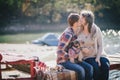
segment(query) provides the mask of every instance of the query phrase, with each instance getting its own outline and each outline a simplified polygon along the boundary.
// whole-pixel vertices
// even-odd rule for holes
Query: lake
[[[104,31],[102,31],[103,35],[104,48],[107,54],[120,54],[120,31],[108,30]]]

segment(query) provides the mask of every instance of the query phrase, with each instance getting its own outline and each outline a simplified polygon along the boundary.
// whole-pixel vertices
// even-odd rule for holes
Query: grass
[[[35,33],[24,33],[14,34],[10,34],[0,35],[0,43],[22,43],[31,42],[33,40],[37,39],[41,37],[45,34],[49,32],[46,31],[45,32]],[[52,33],[56,33],[60,34],[62,32],[54,32]]]
[[[39,38],[45,34],[45,32],[43,33],[26,33],[12,34],[0,35],[0,43],[25,43],[29,41],[30,42],[35,39]]]

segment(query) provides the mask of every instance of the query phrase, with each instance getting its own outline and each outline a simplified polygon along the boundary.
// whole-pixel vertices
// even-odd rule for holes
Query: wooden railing
[[[20,64],[29,64],[30,66],[30,73],[31,77],[25,78],[21,78],[17,79],[17,77],[15,80],[34,80],[35,76],[35,68],[34,70],[35,62],[32,60],[18,60],[20,61],[7,62],[0,62],[0,80],[7,80],[5,79],[2,79],[2,73],[1,64],[5,64],[6,65],[11,64],[9,65]],[[7,79],[8,80],[12,80],[14,79]]]

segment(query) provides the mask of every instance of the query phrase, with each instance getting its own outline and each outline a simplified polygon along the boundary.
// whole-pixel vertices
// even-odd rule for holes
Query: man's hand
[[[62,63],[66,61],[64,56],[61,56],[57,58],[57,63]]]
[[[76,52],[72,49],[69,49],[68,53],[69,55],[69,57],[75,58],[76,54],[75,56]]]

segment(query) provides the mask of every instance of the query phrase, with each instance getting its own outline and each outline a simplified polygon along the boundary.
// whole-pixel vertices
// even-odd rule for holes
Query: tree
[[[96,1],[98,4],[102,4],[103,6],[103,8],[110,10],[111,10],[111,12],[119,16],[120,16],[120,0],[96,0]]]
[[[22,1],[23,0],[0,0],[0,24],[3,25],[7,23],[9,23],[9,22],[12,18],[16,18],[20,16],[21,7]]]

